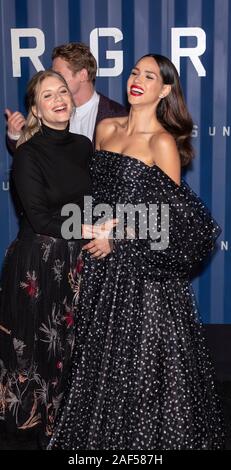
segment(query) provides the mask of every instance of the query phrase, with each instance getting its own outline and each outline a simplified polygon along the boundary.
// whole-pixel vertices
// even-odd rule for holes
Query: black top
[[[61,231],[61,226],[64,220],[61,216],[61,208],[68,203],[76,203],[83,209],[83,196],[91,194],[91,184],[89,172],[89,164],[92,154],[92,143],[87,137],[80,135],[69,133],[68,127],[64,130],[54,130],[42,124],[42,129],[37,133],[28,141],[18,147],[14,157],[12,175],[22,207],[21,233],[32,232],[58,238],[62,238]]]

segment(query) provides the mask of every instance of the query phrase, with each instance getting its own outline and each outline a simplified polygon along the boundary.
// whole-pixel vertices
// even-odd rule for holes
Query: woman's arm
[[[13,180],[25,214],[35,233],[50,236],[56,238],[62,238],[61,231],[61,227],[66,217],[56,216],[52,217],[49,207],[44,186],[45,183],[35,155],[33,155],[33,150],[24,148],[22,145],[17,150],[16,158],[14,159],[12,173]]]
[[[156,136],[152,138],[151,145],[151,149],[153,153],[155,162],[156,165],[173,180],[176,184],[180,185],[181,177],[181,166],[179,153],[174,139],[170,134],[164,132],[160,134],[158,138]]]

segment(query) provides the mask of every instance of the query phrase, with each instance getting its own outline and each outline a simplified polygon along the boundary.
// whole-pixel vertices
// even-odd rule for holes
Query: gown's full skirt
[[[163,450],[205,449],[210,450],[223,448],[222,422],[213,379],[213,372],[203,335],[203,328],[199,320],[196,303],[189,278],[192,270],[213,248],[219,229],[201,202],[187,186],[177,187],[169,178],[156,168],[151,168],[132,158],[109,152],[97,152],[93,161],[95,203],[106,201],[112,205],[118,201],[133,202],[159,199],[169,203],[175,222],[170,228],[171,243],[165,252],[151,251],[147,240],[116,240],[113,252],[107,259],[97,261],[86,255],[77,315],[76,344],[73,355],[73,362],[64,399],[59,412],[54,434],[48,449]]]

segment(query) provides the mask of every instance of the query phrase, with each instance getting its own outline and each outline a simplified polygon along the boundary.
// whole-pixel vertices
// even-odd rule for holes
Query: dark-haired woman
[[[91,258],[98,253],[98,240],[91,241],[88,245],[79,306],[78,340],[73,357],[73,363],[65,398],[58,417],[57,425],[48,449],[174,450],[195,449],[222,449],[222,425],[212,374],[190,281],[193,272],[213,249],[220,230],[201,201],[181,179],[180,167],[189,163],[193,155],[190,139],[193,124],[184,101],[177,72],[171,61],[161,55],[146,55],[137,62],[128,80],[127,92],[131,108],[128,117],[108,119],[98,125],[97,145],[92,167],[93,174],[94,204],[107,203],[115,210],[115,215],[119,218],[121,207],[127,214],[124,233],[128,238],[114,240],[114,251],[102,263]],[[139,205],[139,224],[131,208]],[[145,237],[145,223],[148,230]]]

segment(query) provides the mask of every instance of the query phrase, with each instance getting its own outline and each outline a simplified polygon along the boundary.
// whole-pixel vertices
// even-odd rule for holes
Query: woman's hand
[[[86,245],[83,248],[83,250],[87,250],[91,255],[93,258],[97,258],[100,259],[105,257],[109,254],[110,254],[113,249],[113,240],[111,239],[105,238],[103,239],[95,239],[91,241]]]
[[[84,224],[82,226],[82,238],[87,239],[93,239],[91,238],[98,239],[105,239],[112,238],[112,231],[114,227],[118,224],[118,219],[113,219],[101,224],[96,224],[92,225]]]
[[[107,256],[113,249],[112,230],[118,224],[118,219],[112,219],[104,223],[97,225],[90,225],[84,224],[82,227],[82,234],[84,239],[89,238],[94,238],[87,244],[82,248],[86,250],[95,258],[103,258]]]
[[[9,136],[10,138],[14,138],[16,141],[21,135],[21,133],[26,121],[23,115],[19,112],[13,112],[7,108],[5,110],[5,114],[7,118],[7,123]]]

